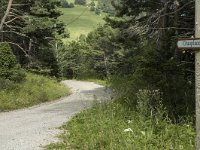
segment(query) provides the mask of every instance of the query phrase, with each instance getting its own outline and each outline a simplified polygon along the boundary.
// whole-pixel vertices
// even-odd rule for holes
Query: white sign
[[[200,39],[199,38],[197,39],[194,38],[190,39],[182,39],[178,40],[177,45],[178,48],[181,49],[200,49]]]

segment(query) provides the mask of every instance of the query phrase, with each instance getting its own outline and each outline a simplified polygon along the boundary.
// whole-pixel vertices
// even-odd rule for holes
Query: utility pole
[[[195,52],[195,83],[196,95],[195,93],[196,101],[196,150],[200,150],[200,49],[196,51]],[[195,38],[200,38],[200,0],[195,0]]]

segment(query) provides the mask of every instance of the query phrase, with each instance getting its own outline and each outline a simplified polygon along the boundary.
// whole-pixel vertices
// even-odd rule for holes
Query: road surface
[[[52,142],[56,142],[58,140],[56,137],[61,131],[58,129],[63,123],[68,121],[75,113],[79,112],[85,108],[89,107],[94,99],[99,101],[104,100],[109,100],[111,96],[111,91],[107,89],[100,85],[95,84],[95,83],[70,80],[66,80],[68,81],[63,81],[64,84],[71,88],[72,94],[69,96],[53,102],[43,104],[29,108],[4,113],[0,113],[0,150],[39,150],[43,149],[43,146],[48,144]]]

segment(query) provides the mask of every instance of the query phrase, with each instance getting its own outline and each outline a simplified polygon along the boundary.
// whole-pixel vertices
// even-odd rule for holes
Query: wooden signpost
[[[198,49],[196,50],[200,49],[200,38],[190,38],[192,39],[189,38],[187,39],[179,39],[177,43],[177,47],[180,49]]]
[[[177,47],[180,49],[188,49],[195,50],[195,90],[196,114],[196,150],[200,150],[200,0],[195,0],[195,38],[185,39],[179,39],[177,43]]]

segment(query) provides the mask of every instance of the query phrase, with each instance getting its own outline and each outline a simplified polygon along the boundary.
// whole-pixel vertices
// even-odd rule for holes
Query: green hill
[[[100,15],[96,15],[95,12],[93,12],[89,10],[90,8],[86,6],[81,6],[75,5],[75,7],[73,8],[60,8],[60,9],[63,13],[63,15],[59,18],[66,24],[66,28],[70,31],[70,38],[66,39],[63,40],[66,41],[70,41],[78,39],[78,37],[82,34],[86,35],[98,26],[98,24],[104,24],[104,20],[103,19],[105,15],[105,14]]]

